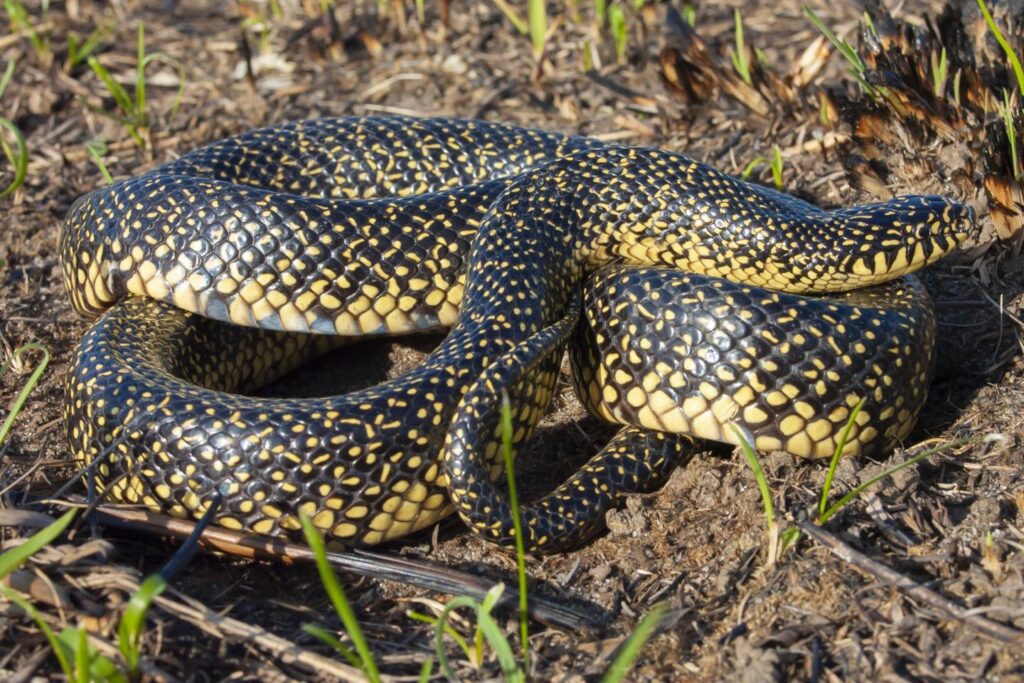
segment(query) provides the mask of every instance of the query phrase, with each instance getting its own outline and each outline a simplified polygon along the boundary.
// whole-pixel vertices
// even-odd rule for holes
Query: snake
[[[295,535],[306,518],[335,541],[356,545],[380,544],[415,532],[455,512],[475,534],[500,544],[515,543],[517,517],[526,549],[551,552],[571,548],[600,530],[605,512],[628,494],[654,490],[707,439],[819,459],[842,445],[844,455],[873,455],[900,443],[912,429],[928,389],[936,326],[926,290],[909,274],[955,250],[975,228],[972,208],[940,196],[902,196],[883,202],[828,210],[762,185],[748,183],[676,152],[482,121],[394,116],[354,116],[299,121],[249,131],[202,147],[147,172],[89,192],[74,202],[64,220],[60,248],[63,280],[75,311],[93,321],[78,345],[65,386],[65,417],[72,454],[111,499],[190,519],[210,514],[218,525],[264,535]],[[517,451],[538,425],[555,394],[567,345],[577,394],[589,412],[622,427],[607,445],[546,496],[513,509],[501,480],[507,445]],[[345,394],[312,398],[270,398],[251,395],[256,388],[352,338],[381,337],[441,329],[448,334],[418,367],[388,381]]]

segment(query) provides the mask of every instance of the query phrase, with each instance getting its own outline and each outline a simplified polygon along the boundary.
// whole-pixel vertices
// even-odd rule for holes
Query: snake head
[[[931,195],[907,195],[887,201],[824,212],[815,217],[798,238],[779,240],[773,250],[777,259],[786,259],[793,269],[795,289],[811,292],[846,291],[882,283],[913,272],[939,260],[960,246],[975,229],[975,213],[971,207],[944,197]]]

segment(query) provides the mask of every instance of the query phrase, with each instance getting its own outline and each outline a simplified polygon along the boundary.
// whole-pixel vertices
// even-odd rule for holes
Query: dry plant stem
[[[975,614],[969,614],[962,607],[883,564],[854,549],[830,532],[821,527],[806,521],[800,521],[799,528],[807,535],[830,550],[835,556],[866,573],[901,590],[914,599],[939,609],[990,638],[1007,643],[1024,644],[1024,632]]]
[[[447,567],[436,566],[426,561],[409,559],[376,552],[360,551],[342,553],[329,551],[326,556],[332,565],[344,571],[363,576],[394,581],[452,595],[467,595],[480,600],[495,583],[479,576]],[[243,557],[266,559],[292,564],[296,562],[311,562],[315,559],[309,548],[281,540],[242,533],[218,527],[205,529],[199,540],[204,548]],[[187,538],[196,526],[194,522],[173,518],[149,511],[101,505],[94,510],[99,523],[149,534]],[[584,630],[598,627],[603,618],[544,597],[531,595],[528,608],[530,617],[541,623],[570,630]],[[498,605],[513,611],[518,608],[516,595],[503,595]]]
[[[791,146],[781,150],[782,155],[786,160],[801,154],[810,153],[819,153],[823,151],[832,149],[850,142],[851,136],[844,133],[837,133],[833,131],[827,131],[820,140],[816,139],[808,140],[802,143]]]
[[[36,652],[29,656],[21,667],[7,678],[7,683],[27,683],[33,679],[33,675],[38,667],[42,665],[51,655],[50,650],[46,647],[38,647]]]

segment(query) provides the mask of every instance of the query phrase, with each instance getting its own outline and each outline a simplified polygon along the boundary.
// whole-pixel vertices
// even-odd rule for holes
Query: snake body
[[[454,509],[478,534],[503,543],[513,539],[512,510],[494,479],[502,470],[498,424],[502,391],[510,396],[513,443],[526,440],[550,402],[564,345],[573,334],[577,391],[590,411],[626,426],[606,448],[551,494],[521,510],[527,547],[557,550],[588,536],[621,494],[653,488],[690,452],[690,436],[737,442],[732,426],[748,430],[756,446],[816,458],[831,452],[854,406],[864,401],[845,450],[853,454],[888,448],[909,432],[927,389],[934,325],[925,294],[907,274],[952,251],[974,227],[972,210],[941,197],[918,196],[833,211],[739,180],[678,154],[496,124],[458,120],[362,117],[306,121],[254,131],[199,149],[147,174],[92,192],[75,203],[66,219],[61,251],[65,283],[77,311],[98,318],[82,341],[67,383],[67,425],[73,452],[114,498],[185,516],[201,516],[218,492],[225,499],[216,522],[265,534],[295,532],[301,513],[337,539],[372,545],[432,524]],[[452,330],[422,366],[394,380],[350,394],[314,399],[267,399],[238,396],[326,350],[341,336],[396,334],[442,327]]]

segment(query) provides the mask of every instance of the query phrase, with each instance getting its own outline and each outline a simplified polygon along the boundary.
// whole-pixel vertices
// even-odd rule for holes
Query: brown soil
[[[84,145],[95,138],[107,142],[106,164],[115,177],[138,173],[209,140],[293,118],[387,112],[478,117],[680,150],[735,174],[775,144],[785,151],[785,189],[828,207],[867,199],[847,181],[842,148],[813,149],[808,143],[831,131],[819,124],[813,88],[848,78],[836,56],[803,95],[761,117],[719,88],[687,103],[660,82],[658,58],[666,10],[649,4],[643,17],[629,6],[630,43],[627,63],[617,66],[610,37],[591,32],[591,3],[580,3],[583,20],[557,13],[543,69],[538,73],[528,38],[518,35],[492,2],[452,0],[447,29],[430,1],[421,28],[412,1],[379,15],[376,3],[336,3],[335,24],[318,18],[320,3],[281,0],[285,16],[272,19],[265,51],[254,18],[267,2],[53,2],[44,23],[57,58],[51,67],[18,35],[0,36],[0,54],[18,65],[0,109],[24,131],[32,154],[26,186],[0,202],[0,357],[30,341],[46,345],[54,357],[2,450],[1,515],[53,490],[73,473],[61,418],[62,378],[86,323],[74,316],[60,281],[57,253],[61,217],[76,197],[103,182]],[[656,494],[634,498],[607,519],[611,531],[576,552],[527,559],[533,591],[604,614],[605,624],[597,630],[569,632],[532,625],[530,680],[596,681],[623,637],[655,603],[667,602],[670,614],[637,663],[630,680],[1021,680],[1024,676],[1023,642],[1005,643],[980,631],[978,617],[1024,630],[1024,486],[1021,482],[1024,386],[1020,314],[1024,262],[999,245],[985,244],[925,275],[939,317],[940,349],[935,382],[912,444],[929,438],[992,437],[947,451],[881,482],[825,525],[842,542],[951,602],[959,617],[909,595],[805,537],[769,567],[761,500],[745,461],[719,448],[698,457]],[[152,614],[143,649],[148,678],[195,680],[333,679],[330,670],[270,648],[267,633],[329,658],[334,655],[300,628],[305,622],[340,630],[314,569],[200,554],[175,581],[174,601],[189,596],[215,612],[262,629],[261,638],[244,638],[207,620],[204,629],[159,606]],[[85,625],[102,641],[113,642],[126,586],[160,567],[172,550],[162,539],[107,529],[98,543],[84,525],[69,543],[37,556],[33,570],[59,590],[58,608],[36,601],[54,626]],[[432,628],[408,619],[408,609],[429,612],[447,598],[395,583],[341,576],[385,672],[412,677],[432,651]],[[149,67],[149,147],[134,145],[123,124],[103,114],[115,105],[87,66],[63,71],[65,37],[109,25],[99,58],[127,87],[131,82],[138,22],[145,22],[147,47],[179,63],[188,81],[177,108],[177,67],[159,60]],[[523,460],[522,486],[536,494],[568,476],[611,432],[584,414],[567,383]],[[388,549],[514,583],[514,559],[449,522]],[[768,62],[783,73],[818,34],[793,2],[769,9],[742,1],[748,41],[764,50]],[[34,623],[0,601],[0,678],[28,680],[60,671]],[[803,519],[816,504],[826,468],[778,454],[763,459],[777,507],[786,520]],[[368,382],[415,362],[425,347],[343,349],[330,358],[331,377],[347,378],[356,358]],[[701,6],[696,29],[714,49],[732,42],[732,8]],[[882,462],[842,462],[836,490],[844,491],[908,456],[900,451]],[[853,6],[818,2],[815,9],[841,35],[850,35],[860,14]],[[7,411],[31,370],[28,359],[0,379],[0,406]],[[501,675],[492,657],[477,671],[453,648],[457,671],[469,681]],[[320,368],[276,390],[323,391]],[[583,71],[583,49],[590,42],[600,57],[591,76]],[[252,49],[250,77],[239,37],[245,34]],[[27,536],[30,525],[8,529],[6,539]],[[753,177],[771,182],[766,168]]]

